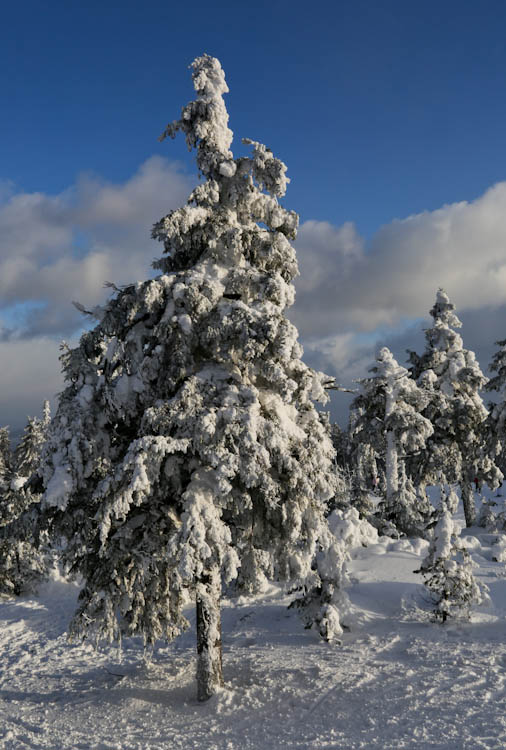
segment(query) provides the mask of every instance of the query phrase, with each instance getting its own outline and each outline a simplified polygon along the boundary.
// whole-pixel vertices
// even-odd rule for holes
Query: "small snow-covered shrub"
[[[491,559],[497,562],[502,563],[506,562],[506,535],[502,535],[498,539],[496,543],[491,547]]]
[[[450,617],[469,618],[471,605],[482,603],[486,595],[486,587],[477,583],[472,572],[472,560],[467,550],[459,541],[459,530],[452,517],[457,506],[458,498],[452,490],[447,498],[442,490],[441,504],[438,513],[438,518],[427,555],[418,571],[424,576],[424,583],[430,593],[433,604],[435,617],[444,622]]]
[[[338,540],[342,542],[346,550],[351,551],[355,548],[360,547],[364,547],[378,543],[378,530],[368,522],[365,518],[361,518],[357,508],[351,508],[345,511],[339,510],[335,510],[330,514],[328,519],[329,527],[332,533]]]
[[[497,532],[502,532],[506,531],[506,510],[504,498],[495,498],[493,499],[483,499],[478,518],[478,525],[483,528],[492,533]]]

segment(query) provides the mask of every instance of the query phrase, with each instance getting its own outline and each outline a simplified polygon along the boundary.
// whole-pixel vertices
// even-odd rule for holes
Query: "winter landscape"
[[[2,373],[0,449],[0,746],[6,750],[110,750],[320,748],[345,750],[357,748],[504,748],[506,744],[506,338],[491,335],[498,325],[481,326],[479,348],[490,352],[485,366],[469,345],[452,290],[463,304],[463,316],[502,309],[501,285],[506,253],[496,212],[505,184],[498,184],[474,204],[463,203],[393,221],[366,248],[349,222],[337,230],[325,222],[301,219],[289,202],[287,165],[263,142],[233,136],[227,104],[232,97],[220,59],[200,51],[189,66],[193,90],[186,105],[176,108],[158,141],[166,148],[182,140],[194,162],[195,181],[173,167],[182,196],[159,197],[167,177],[166,162],[148,160],[125,192],[87,176],[77,187],[49,200],[0,182],[0,228],[5,227],[0,336]],[[111,210],[127,229],[136,200],[150,190],[164,210],[150,223],[158,257],[135,277],[126,252],[116,280],[103,277],[122,257],[108,236]],[[58,344],[62,381],[58,394],[46,393],[37,415],[21,419],[18,406],[39,393],[45,362],[53,356],[57,333],[67,330],[71,339]],[[479,236],[484,245],[481,274],[496,308],[469,294]],[[60,307],[67,291],[87,292],[99,278],[106,288],[73,302],[74,312],[64,321]],[[341,320],[358,331],[330,335],[326,327],[337,314],[332,296],[342,299]],[[472,250],[453,264],[451,247],[459,236]],[[28,384],[26,399],[17,402],[11,372]],[[32,367],[23,367],[26,342],[40,346]],[[385,275],[373,271],[390,264],[392,296],[384,293]],[[432,241],[435,255],[411,250],[424,238]],[[414,256],[424,269],[422,284],[410,270]],[[439,275],[429,261],[439,254],[446,264]],[[417,294],[429,288],[423,319]],[[34,215],[46,234],[29,228]],[[399,292],[402,277],[412,285]]]

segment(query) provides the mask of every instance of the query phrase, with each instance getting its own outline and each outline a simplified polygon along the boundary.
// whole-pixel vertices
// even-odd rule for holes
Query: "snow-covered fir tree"
[[[335,457],[336,477],[336,488],[334,497],[330,503],[330,509],[338,508],[341,509],[349,508],[350,504],[353,482],[353,472],[351,464],[351,458],[349,454],[350,444],[347,432],[342,430],[336,422],[329,426],[329,433],[336,453]]]
[[[0,489],[7,482],[11,472],[13,459],[10,440],[9,431],[9,427],[2,427],[0,430]]]
[[[49,561],[49,552],[43,546],[39,548],[35,546],[34,533],[37,521],[40,499],[40,495],[35,489],[35,485],[40,484],[37,480],[37,472],[40,466],[42,449],[46,440],[50,419],[49,402],[45,401],[42,419],[29,418],[22,437],[10,461],[0,493],[0,593],[17,595],[32,590],[41,579],[46,575]]]
[[[181,608],[190,594],[197,604],[198,697],[205,700],[222,685],[220,615],[221,583],[239,578],[242,590],[257,590],[266,579],[294,580],[319,593],[321,605],[316,616],[322,634],[329,638],[340,632],[338,604],[343,555],[325,520],[326,503],[335,493],[334,449],[311,399],[327,400],[323,376],[303,364],[296,330],[284,314],[294,298],[293,279],[297,272],[295,252],[289,241],[295,237],[299,217],[278,204],[287,184],[286,167],[264,145],[248,140],[253,156],[234,158],[230,148],[232,138],[223,96],[228,91],[219,61],[205,54],[192,63],[196,99],[183,108],[181,118],[168,126],[163,137],[183,131],[189,148],[196,148],[198,169],[203,179],[190,196],[187,204],[156,223],[152,236],[164,243],[165,255],[154,264],[161,276],[120,289],[101,311],[94,311],[100,323],[83,335],[77,348],[64,350],[62,360],[67,386],[61,395],[45,457],[43,515],[53,534],[67,539],[64,557],[67,567],[85,580],[71,631],[84,636],[91,631],[109,638],[141,633],[148,642],[177,635],[187,624]]]
[[[494,342],[499,348],[493,357],[489,369],[496,374],[491,378],[485,386],[486,391],[496,391],[499,397],[497,403],[489,403],[490,412],[486,427],[490,453],[496,457],[496,463],[502,472],[506,474],[506,340]]]
[[[12,483],[2,494],[0,501],[0,594],[13,595],[17,596],[34,590],[39,582],[47,576],[49,556],[47,550],[38,548],[34,543],[33,533],[37,520],[36,506],[40,500],[40,496],[34,495],[28,490],[18,486],[14,477]]]
[[[473,352],[464,348],[462,338],[454,329],[462,326],[455,312],[455,307],[444,290],[438,289],[436,301],[430,313],[434,321],[433,325],[425,331],[426,351],[420,356],[410,351],[411,373],[428,395],[428,403],[423,413],[433,424],[434,432],[420,456],[417,473],[421,485],[436,484],[442,481],[460,484],[467,527],[473,525],[476,513],[473,492],[473,483],[476,478],[480,484],[486,482],[492,489],[498,486],[502,480],[502,475],[489,454],[485,432],[488,413],[479,392],[487,383]]]
[[[360,393],[351,404],[350,432],[354,443],[368,445],[384,463],[386,479],[385,501],[381,504],[384,521],[391,522],[401,531],[409,535],[422,533],[430,510],[427,503],[422,503],[407,480],[404,464],[407,457],[423,448],[432,431],[431,423],[420,413],[426,404],[426,396],[409,375],[407,369],[399,365],[388,348],[383,347],[376,358],[376,364],[371,368],[372,376],[359,381]]]
[[[437,513],[438,518],[427,555],[418,571],[424,576],[424,583],[430,593],[436,618],[445,622],[448,617],[456,617],[469,618],[471,605],[482,603],[487,589],[479,585],[472,572],[472,561],[467,551],[459,541],[459,529],[453,519],[458,503],[458,498],[454,490],[447,491],[446,487],[442,486],[440,503]]]
[[[378,464],[377,456],[371,444],[361,441],[357,432],[350,444],[350,456],[348,472],[349,494],[350,502],[359,512],[362,517],[368,518],[374,510],[371,494],[379,495],[380,491],[380,476],[385,474]]]
[[[50,422],[50,408],[49,401],[45,401],[43,407],[43,415],[41,419],[35,417],[29,418],[20,441],[16,447],[14,457],[14,463],[15,473],[20,477],[24,477],[29,478],[38,467],[43,447],[47,437],[47,433]]]

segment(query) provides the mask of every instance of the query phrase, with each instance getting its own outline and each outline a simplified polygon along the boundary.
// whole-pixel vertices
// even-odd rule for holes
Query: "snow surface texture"
[[[475,576],[489,586],[491,601],[475,610],[470,623],[431,623],[421,577],[413,573],[427,552],[427,541],[378,537],[364,530],[354,541],[369,544],[352,551],[350,596],[355,614],[352,630],[342,636],[342,646],[324,643],[314,631],[304,630],[296,611],[287,608],[290,599],[274,586],[256,597],[223,601],[224,665],[227,687],[205,704],[196,703],[194,634],[189,631],[170,645],[158,645],[149,664],[144,660],[140,639],[125,639],[122,660],[112,646],[95,651],[91,645],[68,644],[65,631],[75,606],[77,587],[56,578],[42,588],[37,597],[0,601],[0,747],[5,750],[278,750],[282,748],[335,750],[384,749],[498,750],[506,747],[506,645],[503,633],[506,614],[506,572],[503,564],[493,561],[493,548],[500,536],[477,528],[464,531],[462,539],[475,563]]]

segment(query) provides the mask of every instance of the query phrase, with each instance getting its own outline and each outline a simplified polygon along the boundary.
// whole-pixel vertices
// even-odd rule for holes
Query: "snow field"
[[[75,605],[77,587],[57,578],[42,587],[37,597],[0,601],[0,747],[4,750],[218,750],[314,749],[331,750],[426,748],[450,750],[501,749],[506,746],[506,581],[504,565],[490,559],[497,536],[475,528],[464,532],[463,538],[476,564],[475,575],[490,588],[490,601],[476,610],[471,623],[431,623],[422,578],[414,573],[427,549],[426,541],[380,537],[378,543],[354,550],[350,570],[350,631],[344,634],[341,645],[324,643],[315,632],[304,629],[296,612],[286,608],[291,598],[274,585],[255,599],[226,599],[223,603],[223,627],[225,690],[203,705],[196,701],[194,628],[173,643],[158,645],[147,663],[139,640],[126,641],[121,659],[115,648],[68,643],[65,630]]]

